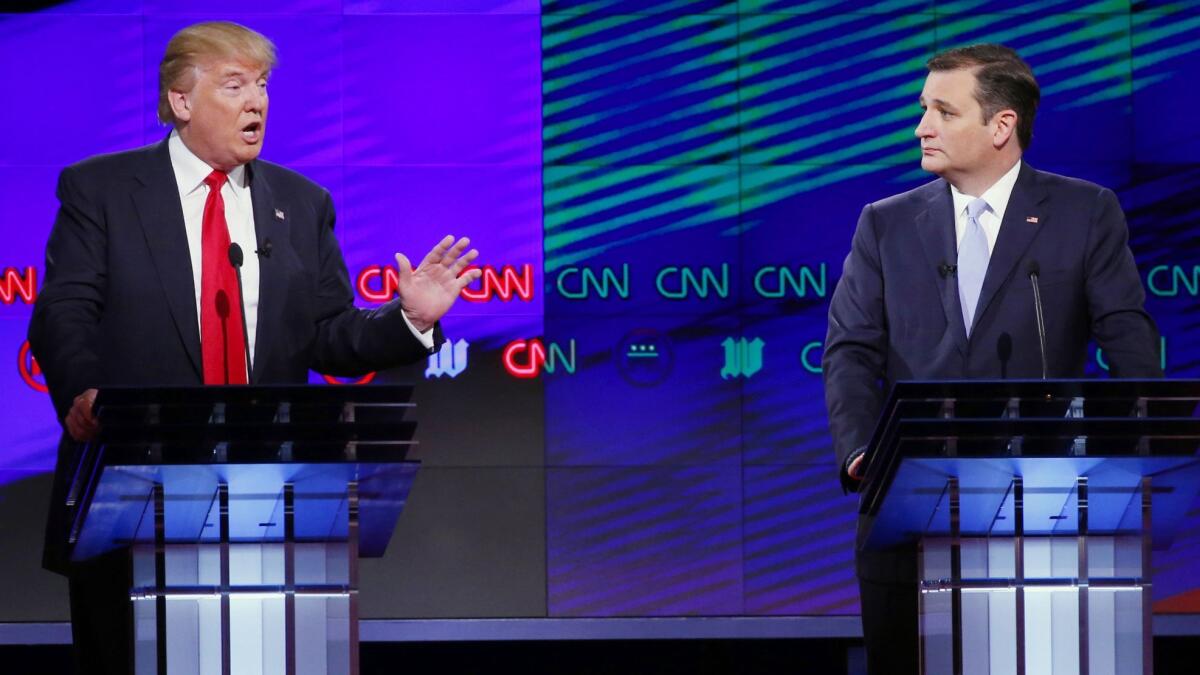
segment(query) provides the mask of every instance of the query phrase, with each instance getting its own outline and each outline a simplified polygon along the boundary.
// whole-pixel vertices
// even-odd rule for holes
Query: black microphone
[[[1000,362],[1001,372],[1001,379],[1008,379],[1008,366],[1012,353],[1012,336],[1007,332],[1002,332],[997,341],[997,355]]]
[[[260,248],[255,251],[255,254],[263,258],[270,258],[272,250],[272,241],[267,237],[260,246]]]
[[[957,270],[957,265],[950,265],[943,261],[938,268],[939,273],[942,278],[946,278],[949,276],[956,276]]]
[[[228,251],[229,261],[235,269],[239,293],[239,311],[243,326],[243,343],[245,351],[245,356],[247,383],[251,382],[251,365],[248,330],[245,309],[241,270],[244,260],[243,252],[240,246],[235,242],[231,242]]]
[[[1029,260],[1026,267],[1027,274],[1031,281],[1033,290],[1037,328],[1039,340],[1042,370],[1042,379],[1047,379],[1047,373],[1046,340],[1043,307],[1040,295],[1039,280],[1040,266],[1036,260]]]

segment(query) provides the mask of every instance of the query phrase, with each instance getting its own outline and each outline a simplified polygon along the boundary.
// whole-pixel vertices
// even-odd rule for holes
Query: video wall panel
[[[448,343],[423,363],[358,378],[310,377],[324,387],[415,381],[423,468],[386,557],[363,565],[364,616],[397,618],[838,615],[858,612],[852,553],[856,502],[837,485],[825,416],[820,366],[828,304],[863,205],[927,182],[914,133],[925,60],[942,48],[996,40],[1017,48],[1034,67],[1044,92],[1029,163],[1110,186],[1122,200],[1150,309],[1162,331],[1163,364],[1171,377],[1200,377],[1200,348],[1194,339],[1200,308],[1200,138],[1193,129],[1200,46],[1200,4],[1149,0],[892,0],[881,2],[818,0],[274,0],[254,3],[76,0],[0,17],[0,84],[18,104],[0,108],[0,273],[0,453],[0,529],[16,546],[0,554],[0,576],[9,587],[0,621],[63,619],[64,581],[37,569],[41,521],[59,431],[38,367],[25,346],[26,325],[43,276],[43,247],[57,207],[54,189],[60,168],[88,156],[162,141],[168,131],[154,120],[158,61],[170,34],[195,20],[239,20],[272,38],[279,47],[264,154],[327,187],[338,211],[337,228],[359,307],[376,307],[395,294],[395,251],[417,261],[444,233],[472,236],[485,271],[443,322]],[[1200,505],[1194,505],[1172,549],[1156,554],[1156,609],[1199,612]],[[1106,364],[1092,347],[1088,373],[1103,377]]]

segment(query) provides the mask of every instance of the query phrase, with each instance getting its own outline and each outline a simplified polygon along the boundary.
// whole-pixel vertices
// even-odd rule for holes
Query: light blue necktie
[[[990,256],[987,239],[979,220],[981,214],[990,208],[987,202],[981,198],[976,198],[967,205],[968,217],[965,232],[958,251],[957,276],[960,299],[966,331],[969,337]]]

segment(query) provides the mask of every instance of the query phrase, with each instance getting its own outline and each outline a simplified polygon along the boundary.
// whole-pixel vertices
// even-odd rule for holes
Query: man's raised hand
[[[483,274],[478,268],[462,273],[479,254],[474,248],[464,254],[471,241],[466,236],[455,242],[454,236],[448,235],[429,252],[415,269],[404,254],[397,252],[398,276],[397,290],[403,311],[416,329],[421,332],[429,330],[450,308],[463,288]]]

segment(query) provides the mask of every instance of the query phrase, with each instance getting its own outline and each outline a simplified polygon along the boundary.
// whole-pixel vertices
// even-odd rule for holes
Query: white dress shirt
[[[259,260],[255,252],[258,248],[255,230],[251,193],[247,181],[245,165],[231,169],[221,191],[231,241],[243,250],[242,289],[248,347],[252,358],[254,353],[259,296]],[[202,231],[204,207],[209,193],[209,186],[203,181],[214,169],[189,150],[176,132],[172,132],[168,142],[169,155],[180,194],[193,277],[198,325],[202,326],[200,310],[202,263]]]
[[[986,237],[989,253],[993,253],[1005,212],[1020,171],[1021,161],[1019,161],[994,184],[980,196],[990,207],[979,216],[980,225]],[[956,250],[961,246],[968,220],[967,207],[976,197],[961,193],[953,184],[951,188],[955,213]]]
[[[231,170],[221,192],[225,207],[225,215],[231,241],[238,244],[243,251],[242,280],[242,292],[245,311],[246,338],[252,360],[254,356],[258,310],[260,269],[258,256],[255,252],[259,249],[254,222],[252,198],[245,166],[241,165]],[[169,137],[168,150],[180,195],[193,278],[198,325],[202,325],[200,316],[202,260],[202,229],[204,208],[210,190],[204,180],[214,169],[189,150],[174,130]],[[420,333],[411,322],[404,311],[400,312],[410,332],[429,350],[433,350],[433,329]]]

